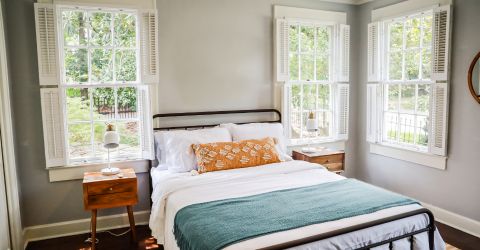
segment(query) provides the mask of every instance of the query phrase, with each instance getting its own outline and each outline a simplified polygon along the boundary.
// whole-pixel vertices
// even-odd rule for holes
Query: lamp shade
[[[311,112],[306,122],[306,130],[309,132],[314,132],[318,130],[318,123],[314,116],[313,112]]]
[[[115,131],[106,131],[106,133],[104,135],[104,147],[107,148],[111,148],[109,149],[115,148],[119,146],[119,139],[120,141],[119,134]]]

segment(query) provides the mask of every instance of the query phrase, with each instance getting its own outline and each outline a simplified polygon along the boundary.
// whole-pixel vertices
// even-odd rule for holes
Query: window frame
[[[114,91],[114,118],[109,121],[115,124],[115,126],[118,132],[118,121],[122,122],[126,120],[118,118],[118,111],[117,92],[118,88],[132,87],[136,88],[137,104],[137,108],[141,101],[139,97],[139,87],[148,84],[142,84],[141,64],[140,15],[139,11],[135,9],[113,8],[103,8],[84,6],[79,7],[67,5],[56,5],[55,12],[57,19],[57,27],[63,27],[62,11],[82,11],[88,14],[85,18],[89,18],[91,13],[99,12],[104,13],[112,13],[111,27],[111,45],[103,46],[89,45],[90,34],[87,35],[87,44],[78,46],[65,45],[63,28],[57,29],[58,58],[59,78],[59,82],[58,86],[60,102],[60,107],[63,117],[64,128],[65,156],[65,161],[68,166],[74,166],[98,164],[107,163],[105,157],[95,155],[95,139],[94,124],[97,122],[105,122],[105,120],[100,120],[92,118],[92,94],[91,89],[100,88],[112,88]],[[65,54],[65,50],[71,48],[81,48],[87,50],[88,81],[80,83],[70,83],[66,81]],[[81,122],[77,121],[70,122],[68,119],[67,108],[67,97],[66,90],[70,88],[88,88],[90,115],[90,120]],[[79,158],[72,158],[70,154],[70,148],[69,137],[70,139],[69,125],[77,123],[89,123],[91,127],[90,137],[91,156]],[[112,82],[91,82],[91,49],[112,49]],[[124,13],[132,14],[135,18],[135,47],[122,47],[114,45],[114,21],[113,14]],[[116,50],[135,50],[136,60],[136,81],[116,81],[115,54]],[[130,119],[138,123],[138,137],[139,149],[137,153],[110,158],[110,162],[118,162],[142,160],[142,132],[143,128],[141,124],[142,111],[137,109],[136,119]],[[88,27],[86,32],[90,31],[90,27]]]
[[[297,27],[298,46],[295,52],[290,50],[290,42],[288,45],[288,57],[292,54],[296,55],[298,59],[298,79],[291,80],[289,76],[285,84],[285,92],[289,94],[284,99],[288,107],[286,122],[289,126],[285,126],[289,140],[291,145],[299,145],[309,143],[317,143],[335,141],[334,130],[334,118],[335,114],[334,105],[334,71],[335,63],[334,65],[335,48],[335,27],[333,22],[327,22],[298,19],[288,19],[289,30],[292,25]],[[317,117],[319,112],[326,112],[330,115],[329,136],[304,136],[304,123],[300,121],[300,130],[299,138],[291,138],[292,120],[292,108],[291,104],[292,98],[292,87],[297,84],[300,88],[300,111],[294,111],[300,113],[300,120],[303,121],[304,114],[313,111]],[[302,51],[301,44],[301,27],[313,27],[314,31],[314,46],[311,52]],[[305,111],[303,106],[304,96],[304,85],[316,86],[316,94],[315,109],[311,110]],[[327,28],[329,36],[328,47],[328,53],[317,52],[317,28],[322,27]],[[328,57],[328,80],[317,80],[317,72],[316,68],[317,62],[316,58],[320,56]],[[313,58],[313,79],[302,79],[302,55],[311,55]],[[329,94],[328,109],[319,108],[318,95],[320,85],[328,86],[329,90]],[[290,61],[289,59],[288,68],[289,75],[290,77]]]
[[[430,63],[431,69],[433,64],[433,20],[434,12],[432,8],[414,12],[381,20],[384,35],[383,44],[380,50],[380,60],[386,63],[380,63],[381,80],[379,82],[381,101],[380,99],[381,106],[378,118],[380,127],[379,128],[380,133],[378,143],[385,146],[421,153],[429,154],[429,142],[424,146],[416,144],[416,130],[417,116],[426,116],[428,132],[427,137],[429,141],[432,128],[431,124],[433,92],[432,89],[435,81],[431,79],[432,70],[430,70],[430,78],[423,79],[423,51],[425,47],[423,43],[424,35],[423,19],[420,20],[420,26],[421,32],[419,40],[419,46],[414,48],[406,48],[406,24],[407,20],[418,17],[422,18],[429,15],[432,17],[432,33],[431,44],[429,48],[431,56]],[[399,21],[403,22],[402,35],[402,48],[395,52],[401,52],[402,56],[402,75],[401,79],[390,79],[390,56],[391,52],[390,43],[390,24]],[[406,79],[406,54],[409,50],[420,51],[418,79],[414,79],[410,80]],[[401,130],[400,128],[401,124],[400,119],[401,114],[414,116],[414,128],[413,143],[400,142],[400,136]],[[401,86],[415,85],[415,100],[413,112],[401,111]],[[420,84],[429,86],[429,107],[427,113],[417,113],[418,103],[418,87]],[[387,113],[393,113],[397,115],[397,133],[395,141],[386,139],[387,136],[385,114]],[[399,87],[398,100],[398,106],[396,110],[392,111],[388,111],[388,99],[387,86],[395,85]]]

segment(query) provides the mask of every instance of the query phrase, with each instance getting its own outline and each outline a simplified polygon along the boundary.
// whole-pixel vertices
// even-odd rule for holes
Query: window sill
[[[293,144],[288,145],[288,147],[289,151],[294,150],[300,149],[303,147],[307,146],[307,145],[315,147],[315,146],[324,147],[334,150],[345,150],[345,140],[336,140],[332,139],[332,140],[315,141],[311,141],[310,144],[306,141],[300,142]]]
[[[370,143],[370,153],[386,156],[392,158],[410,162],[425,166],[434,168],[442,170],[446,170],[446,165],[447,157],[434,155],[428,153],[412,151],[407,149],[390,146],[380,144]]]
[[[46,169],[49,171],[49,181],[52,182],[64,181],[73,180],[83,179],[84,172],[91,172],[100,171],[101,169],[106,167],[106,163],[97,164],[81,165],[69,166],[50,168]],[[133,168],[136,173],[144,173],[149,171],[149,164],[150,164],[148,160],[135,160],[133,161],[129,161],[115,162],[110,164],[114,167],[123,168]]]

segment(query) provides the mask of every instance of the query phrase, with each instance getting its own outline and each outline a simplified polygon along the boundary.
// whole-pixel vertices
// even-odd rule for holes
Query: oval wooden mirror
[[[480,102],[480,62],[479,60],[480,56],[480,52],[478,52],[471,64],[468,73],[468,83],[470,91],[472,95],[479,104]]]

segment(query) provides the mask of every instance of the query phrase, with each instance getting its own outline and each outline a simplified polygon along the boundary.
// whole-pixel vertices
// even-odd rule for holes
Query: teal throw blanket
[[[174,225],[174,234],[178,245],[182,250],[187,249],[209,250],[220,249],[237,242],[272,233],[306,226],[371,213],[391,207],[419,203],[411,199],[359,181],[354,179],[347,179],[311,186],[276,191],[244,197],[221,200],[190,205],[179,210],[175,216]]]

